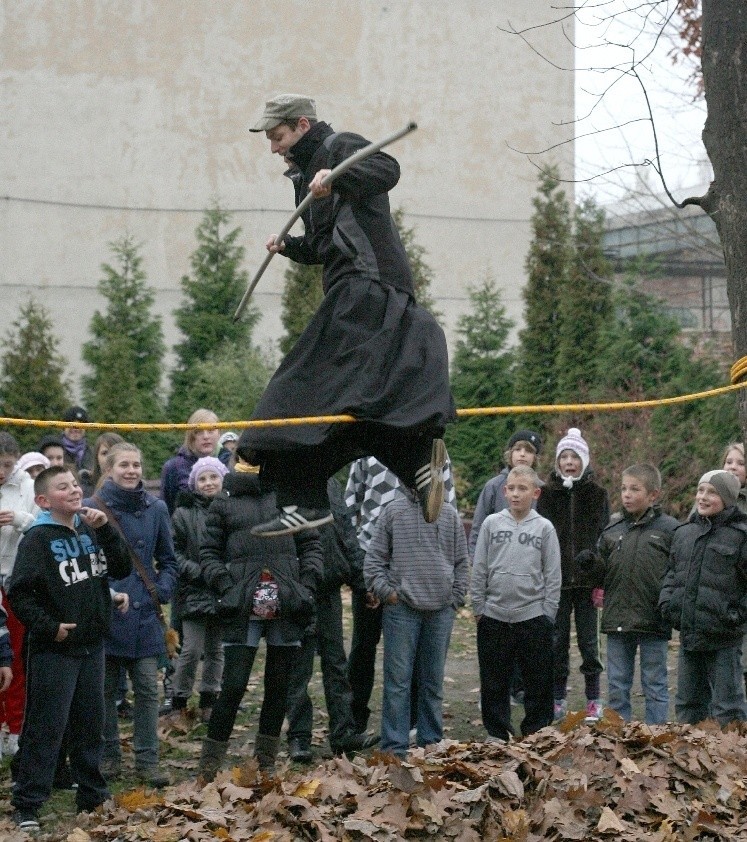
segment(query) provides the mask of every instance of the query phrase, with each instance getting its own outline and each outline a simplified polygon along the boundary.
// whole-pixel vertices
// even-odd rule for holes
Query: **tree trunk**
[[[715,222],[724,252],[727,278],[727,291],[731,314],[735,360],[747,355],[747,3],[743,0],[702,0],[702,61],[704,88],[707,105],[707,117],[703,133],[703,140],[714,170],[714,181],[704,208]],[[747,439],[747,396],[743,389],[739,394],[739,410],[743,439]]]

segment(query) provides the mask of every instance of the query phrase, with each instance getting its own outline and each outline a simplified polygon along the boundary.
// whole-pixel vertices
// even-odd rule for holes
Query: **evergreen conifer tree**
[[[0,406],[4,417],[52,420],[58,420],[64,410],[71,402],[69,381],[66,372],[67,361],[59,354],[59,339],[53,334],[51,319],[47,310],[30,297],[25,303],[21,304],[18,316],[4,338],[4,349],[0,364]],[[31,427],[14,427],[10,431],[17,439],[22,450],[33,449],[44,431]]]
[[[603,250],[604,212],[590,198],[575,209],[572,260],[569,270],[569,282],[558,303],[559,328],[556,365],[557,381],[556,399],[562,402],[577,402],[587,398],[592,382],[590,374],[597,353],[599,332],[604,322],[609,318],[611,309],[612,267]]]
[[[506,315],[500,293],[492,276],[488,274],[478,286],[468,288],[471,311],[458,319],[456,332],[458,337],[452,363],[451,384],[456,404],[461,408],[510,405],[512,400],[512,371],[513,355],[507,348],[507,342],[513,323]],[[502,454],[515,421],[503,416],[462,419],[447,429],[447,447],[458,480],[457,489],[459,496],[473,505],[486,481],[491,478],[500,466]]]
[[[192,273],[182,277],[181,284],[184,295],[184,302],[175,312],[176,324],[185,338],[174,347],[177,359],[171,378],[171,390],[169,402],[169,414],[172,420],[183,420],[199,405],[191,394],[192,369],[197,363],[205,361],[220,347],[225,345],[238,355],[250,352],[251,332],[260,315],[255,307],[248,307],[239,321],[233,322],[233,315],[247,287],[248,277],[246,271],[240,268],[244,255],[244,248],[237,243],[242,228],[229,228],[231,215],[216,204],[205,211],[202,221],[196,231],[198,246],[190,258]]]
[[[144,422],[161,420],[163,413],[160,388],[165,348],[160,317],[153,315],[154,291],[147,284],[139,245],[127,234],[109,245],[116,260],[116,266],[106,263],[102,265],[103,276],[98,287],[107,304],[105,312],[95,311],[89,328],[91,339],[83,345],[82,356],[90,371],[82,377],[83,398],[92,418],[98,421]]]
[[[535,210],[532,219],[533,236],[526,262],[527,281],[522,294],[525,302],[525,327],[520,331],[516,383],[516,399],[521,403],[549,404],[555,401],[557,394],[557,373],[556,364],[560,342],[560,302],[567,290],[573,255],[571,220],[569,205],[565,193],[560,187],[557,167],[551,167],[541,172],[537,196],[533,201]],[[544,419],[540,418],[532,423],[544,426]]]

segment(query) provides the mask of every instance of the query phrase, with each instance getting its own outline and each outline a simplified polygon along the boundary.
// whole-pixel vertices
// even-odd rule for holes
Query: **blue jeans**
[[[641,684],[645,699],[645,724],[662,724],[668,721],[669,696],[667,678],[667,657],[668,641],[664,638],[651,634],[626,632],[607,634],[608,705],[623,717],[625,721],[630,721],[632,713],[630,697],[634,676],[636,651],[639,650]]]
[[[722,727],[732,721],[743,721],[747,719],[747,706],[741,664],[740,645],[714,651],[687,651],[680,649],[678,665],[678,682],[675,704],[677,722],[695,724],[707,718],[715,718]]]
[[[159,757],[158,726],[159,697],[158,690],[158,657],[130,659],[106,657],[104,694],[105,699],[104,736],[104,759],[117,762],[121,760],[121,753],[116,705],[117,689],[121,665],[128,671],[132,684],[134,696],[133,721],[133,746],[136,769],[141,770],[151,769],[157,765]]]
[[[409,744],[411,689],[413,673],[417,674],[418,686],[417,715],[417,742],[421,746],[439,742],[443,736],[442,712],[444,669],[455,613],[450,605],[435,611],[419,611],[400,602],[384,606],[382,624],[384,642],[383,671],[383,695],[381,728],[382,750],[402,757],[406,756]]]

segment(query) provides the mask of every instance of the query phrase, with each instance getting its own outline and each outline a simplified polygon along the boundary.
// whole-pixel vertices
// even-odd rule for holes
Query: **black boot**
[[[280,736],[273,736],[262,734],[257,734],[255,741],[255,750],[254,755],[258,761],[260,770],[269,773],[274,772],[275,760],[278,752],[280,740]]]
[[[228,746],[228,742],[217,741],[206,736],[203,741],[201,755],[198,768],[198,774],[200,778],[207,782],[213,781],[225,758]]]

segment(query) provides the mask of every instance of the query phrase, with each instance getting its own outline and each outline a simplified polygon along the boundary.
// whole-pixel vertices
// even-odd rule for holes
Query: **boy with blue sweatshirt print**
[[[21,540],[8,592],[9,604],[27,630],[29,661],[27,699],[16,781],[11,798],[16,825],[29,833],[39,829],[37,812],[50,795],[63,733],[69,728],[69,754],[73,775],[78,784],[76,803],[78,811],[92,811],[110,796],[100,769],[103,747],[104,638],[108,634],[113,603],[107,576],[118,579],[128,575],[131,565],[128,551],[103,512],[82,507],[82,491],[68,466],[53,466],[43,471],[34,481],[35,501],[42,511]],[[126,595],[116,594],[113,601],[123,610],[127,606]]]
[[[389,503],[379,516],[364,562],[365,585],[383,604],[382,627],[384,642],[384,666],[381,726],[381,749],[402,758],[406,756],[409,744],[411,690],[413,674],[417,675],[417,744],[423,746],[438,743],[443,737],[442,705],[445,662],[456,610],[464,604],[468,585],[468,554],[466,536],[458,512],[450,505],[443,506],[435,522],[427,524],[414,492],[409,490],[405,496]]]
[[[513,732],[511,721],[510,688],[515,662],[520,667],[525,691],[525,715],[521,725],[522,735],[526,736],[553,722],[553,626],[561,592],[561,570],[559,542],[552,523],[532,510],[532,504],[540,495],[541,482],[535,471],[527,466],[518,466],[509,472],[504,489],[509,507],[483,520],[476,544],[470,592],[473,611],[477,625],[477,642],[481,689],[481,708],[484,725],[491,738],[508,742]]]

